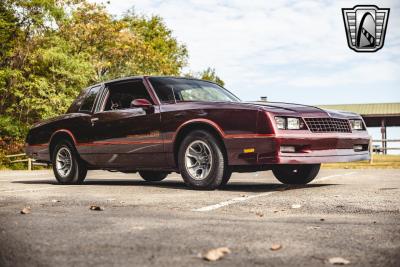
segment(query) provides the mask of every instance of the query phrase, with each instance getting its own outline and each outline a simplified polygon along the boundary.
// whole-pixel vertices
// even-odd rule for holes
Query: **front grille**
[[[328,118],[304,118],[305,121],[307,125],[312,132],[317,132],[324,133],[329,132],[350,133],[352,132],[351,127],[348,120],[344,119]]]

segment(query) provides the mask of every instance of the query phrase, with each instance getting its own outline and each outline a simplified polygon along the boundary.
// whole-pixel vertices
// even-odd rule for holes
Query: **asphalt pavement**
[[[334,266],[332,258],[340,257],[339,261],[349,261],[348,266],[400,266],[400,170],[345,170],[323,169],[315,181],[306,186],[285,186],[274,179],[271,171],[245,174],[234,174],[227,187],[214,191],[195,191],[187,188],[178,174],[172,173],[165,181],[153,183],[145,182],[137,175],[97,171],[90,172],[83,185],[58,185],[50,171],[0,171],[0,266]],[[201,257],[207,250],[226,246],[231,252],[215,262],[206,261]],[[21,214],[22,208],[28,214]]]

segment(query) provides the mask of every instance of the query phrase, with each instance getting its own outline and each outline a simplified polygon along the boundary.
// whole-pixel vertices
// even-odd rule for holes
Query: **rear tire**
[[[274,175],[281,183],[286,184],[290,184],[303,185],[308,183],[312,181],[317,176],[320,169],[321,164],[286,164],[284,165],[276,165],[272,170]]]
[[[200,130],[196,130],[191,132],[185,137],[180,145],[178,155],[178,163],[179,169],[185,183],[191,188],[199,190],[213,190],[220,186],[224,178],[224,174],[227,167],[227,161],[224,154],[222,145],[216,137],[208,131]]]
[[[61,184],[81,184],[84,180],[87,174],[87,169],[86,165],[80,158],[74,146],[70,141],[65,140],[58,143],[55,147],[52,154],[52,165],[54,174],[57,180]]]
[[[151,171],[139,171],[139,174],[145,181],[152,182],[162,181],[164,179],[168,176],[168,173],[167,172]]]

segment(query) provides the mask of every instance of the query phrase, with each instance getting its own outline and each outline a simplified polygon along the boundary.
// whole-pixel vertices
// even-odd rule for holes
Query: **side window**
[[[127,109],[131,107],[131,102],[136,99],[146,99],[152,103],[152,100],[146,88],[141,80],[136,80],[132,81],[121,82],[117,83],[108,85],[107,90],[108,88],[108,96],[104,107],[104,111],[111,110]]]
[[[85,99],[84,99],[80,108],[80,111],[92,111],[93,105],[95,101],[97,95],[101,87],[100,85],[90,89],[90,91],[86,94]]]
[[[172,88],[174,87],[166,82],[159,81],[157,78],[150,78],[152,85],[160,101],[164,103],[169,102],[173,102],[176,100],[174,99],[179,100],[179,96],[176,92],[176,90],[173,90],[175,91],[175,95],[174,93]]]

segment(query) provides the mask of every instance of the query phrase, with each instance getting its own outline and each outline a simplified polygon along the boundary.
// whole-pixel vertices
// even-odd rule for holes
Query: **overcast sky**
[[[384,48],[375,53],[356,53],[347,46],[341,8],[350,8],[364,1],[255,1],[235,0],[231,1],[187,0],[162,1],[152,0],[110,0],[108,7],[111,13],[119,15],[133,6],[137,13],[147,15],[156,14],[164,18],[166,23],[173,31],[173,35],[182,43],[187,45],[189,52],[189,70],[200,71],[210,66],[215,68],[218,74],[226,83],[226,87],[245,100],[255,100],[262,96],[267,96],[270,101],[298,102],[308,104],[362,103],[389,102],[400,102],[400,1],[368,1],[368,4],[374,4],[382,8],[391,8]],[[91,1],[104,2],[100,0]]]

